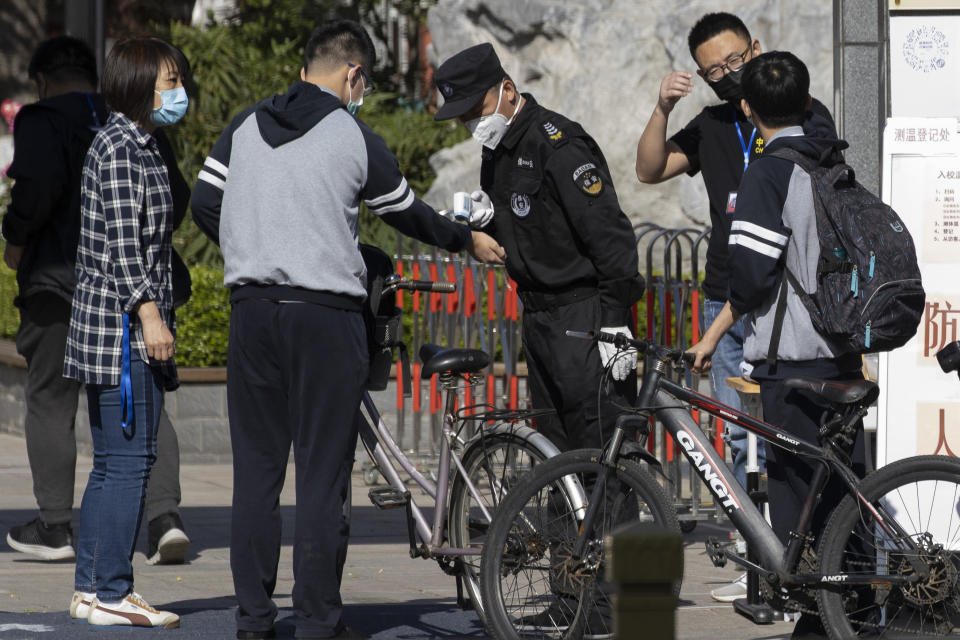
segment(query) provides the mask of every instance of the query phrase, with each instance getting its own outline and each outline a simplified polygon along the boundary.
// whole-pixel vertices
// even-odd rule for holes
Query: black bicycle
[[[823,420],[817,443],[805,440],[672,381],[671,372],[685,361],[682,351],[619,334],[567,332],[573,336],[610,342],[622,349],[632,346],[645,355],[645,366],[635,414],[620,415],[614,434],[603,450],[569,451],[540,464],[505,496],[489,529],[481,561],[481,586],[490,632],[499,639],[613,637],[608,586],[602,580],[606,557],[606,537],[619,522],[642,520],[675,530],[677,518],[656,477],[645,468],[657,464],[629,437],[639,432],[643,446],[651,415],[660,420],[748,545],[756,562],[715,540],[707,541],[707,553],[718,567],[728,560],[759,574],[763,598],[777,610],[819,615],[832,640],[862,637],[895,638],[959,637],[960,629],[960,460],[945,456],[917,456],[894,462],[860,479],[848,464],[847,452],[855,439],[859,421],[880,392],[871,381],[836,382],[809,378],[790,378],[786,385],[818,394],[833,407]],[[814,468],[810,493],[787,545],[783,545],[690,414],[690,406],[741,426],[772,444],[807,458]],[[812,549],[811,519],[820,493],[832,474],[842,479],[849,492],[830,515],[816,550]],[[952,356],[940,359],[945,371],[960,370],[960,345],[954,342]]]

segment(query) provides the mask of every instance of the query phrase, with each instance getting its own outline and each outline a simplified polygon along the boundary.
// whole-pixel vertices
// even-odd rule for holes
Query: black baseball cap
[[[439,121],[459,117],[468,111],[480,101],[488,90],[502,80],[506,75],[492,44],[484,43],[467,48],[451,57],[441,64],[435,73],[435,83],[444,100],[434,119]]]

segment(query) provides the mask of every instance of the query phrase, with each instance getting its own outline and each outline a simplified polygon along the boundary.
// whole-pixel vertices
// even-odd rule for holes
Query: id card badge
[[[729,215],[734,215],[735,211],[737,196],[737,191],[733,191],[728,194],[728,199],[726,209],[726,213]]]

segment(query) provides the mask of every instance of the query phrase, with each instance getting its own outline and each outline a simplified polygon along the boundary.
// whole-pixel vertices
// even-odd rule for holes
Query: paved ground
[[[474,614],[456,608],[454,580],[441,572],[435,563],[408,558],[405,523],[401,511],[379,511],[370,505],[360,472],[354,474],[354,531],[342,586],[347,622],[375,640],[408,640],[487,637]],[[150,567],[145,564],[145,536],[134,559],[136,587],[151,603],[181,614],[182,628],[162,633],[164,638],[235,638],[233,595],[227,546],[232,467],[223,465],[185,465],[180,469],[183,495],[182,515],[193,543],[185,566]],[[107,637],[113,640],[144,637],[144,630],[96,629],[71,621],[66,611],[72,591],[73,563],[38,563],[0,543],[0,640]],[[685,578],[677,618],[677,639],[707,638],[714,640],[778,639],[788,637],[792,624],[780,622],[761,628],[735,614],[730,606],[711,601],[708,591],[736,576],[734,568],[714,569],[703,552],[703,539],[708,535],[727,535],[722,527],[701,524],[685,539]],[[16,436],[0,435],[0,541],[12,525],[26,522],[36,514],[24,441]],[[293,482],[283,494],[285,533],[276,601],[282,609],[277,637],[292,638],[293,628],[282,619],[290,614],[292,581]],[[78,506],[91,460],[82,457],[78,464],[75,502]]]

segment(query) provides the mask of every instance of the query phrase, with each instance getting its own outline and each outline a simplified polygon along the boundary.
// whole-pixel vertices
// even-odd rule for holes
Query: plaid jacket
[[[146,362],[148,358],[136,308],[144,301],[155,301],[164,322],[171,331],[175,330],[172,306],[172,267],[173,201],[166,167],[153,137],[122,113],[114,112],[103,129],[96,136],[86,156],[82,175],[81,232],[76,261],[77,286],[74,294],[63,372],[64,376],[92,384],[115,386],[120,384],[122,356],[122,313],[130,315],[131,348]],[[173,360],[153,363],[166,376],[168,389],[176,386],[176,371]]]

